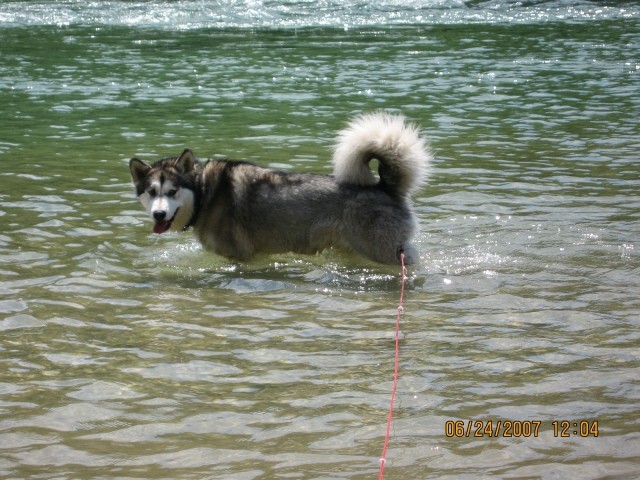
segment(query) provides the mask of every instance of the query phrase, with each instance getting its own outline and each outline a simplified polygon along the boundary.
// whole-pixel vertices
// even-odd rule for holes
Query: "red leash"
[[[393,411],[397,388],[399,368],[399,345],[400,323],[400,319],[403,312],[403,305],[405,290],[406,269],[405,264],[405,257],[403,252],[400,252],[400,258],[402,271],[401,272],[402,277],[399,304],[397,310],[395,329],[395,357],[393,383],[385,437],[384,444],[380,461],[379,480],[383,480],[386,457],[390,435],[393,417]]]

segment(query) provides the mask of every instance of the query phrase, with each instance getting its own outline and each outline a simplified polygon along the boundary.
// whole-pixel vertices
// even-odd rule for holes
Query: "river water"
[[[400,271],[330,251],[314,256],[280,255],[240,265],[204,252],[190,233],[155,236],[130,184],[127,159],[175,155],[188,145],[201,157],[224,155],[282,169],[328,173],[333,136],[354,113],[379,109],[402,113],[420,125],[436,156],[429,181],[416,197],[421,262],[409,269],[401,328],[399,384],[385,479],[625,479],[640,476],[640,128],[640,7],[637,2],[383,1],[372,6],[362,2],[68,1],[60,2],[1,2],[0,20],[0,478],[361,479],[377,477],[392,384],[395,316],[400,292]],[[482,433],[510,421],[521,430]]]

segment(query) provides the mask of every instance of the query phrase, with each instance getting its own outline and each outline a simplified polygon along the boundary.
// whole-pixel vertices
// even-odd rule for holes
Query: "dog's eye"
[[[153,198],[154,197],[158,194],[157,193],[155,189],[150,189],[148,192],[149,196]]]
[[[167,196],[172,197],[176,195],[177,191],[177,189],[173,189],[167,192]]]

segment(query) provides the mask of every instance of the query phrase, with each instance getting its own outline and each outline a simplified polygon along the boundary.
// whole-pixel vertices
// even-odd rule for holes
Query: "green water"
[[[436,155],[430,181],[415,198],[421,232],[417,239],[422,262],[411,269],[402,324],[400,383],[385,478],[447,479],[510,478],[631,478],[640,472],[638,440],[640,277],[638,239],[640,234],[639,21],[633,18],[600,21],[374,27],[355,29],[307,28],[284,30],[238,29],[172,30],[103,25],[15,26],[0,29],[0,375],[0,476],[6,478],[363,478],[376,477],[390,396],[393,367],[393,328],[400,284],[398,271],[330,251],[313,257],[284,255],[239,265],[203,252],[190,234],[154,236],[130,184],[127,162],[134,155],[150,160],[191,147],[201,158],[219,154],[295,171],[328,172],[333,135],[355,113],[379,108],[402,113],[420,124]],[[540,434],[526,438],[449,438],[444,434],[447,420],[541,420]],[[599,437],[555,437],[551,421],[599,421]]]

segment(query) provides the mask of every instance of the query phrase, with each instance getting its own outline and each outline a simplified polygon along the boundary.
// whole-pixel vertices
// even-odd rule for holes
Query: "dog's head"
[[[153,231],[158,234],[163,233],[170,229],[179,231],[185,229],[190,223],[194,209],[195,175],[198,164],[190,149],[185,149],[179,157],[166,158],[158,161],[151,165],[134,157],[130,161],[130,171],[137,195],[140,201],[155,222]]]

